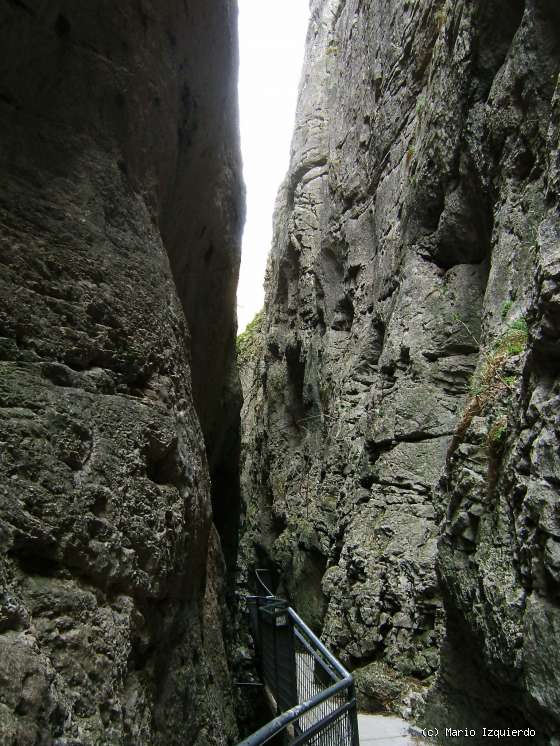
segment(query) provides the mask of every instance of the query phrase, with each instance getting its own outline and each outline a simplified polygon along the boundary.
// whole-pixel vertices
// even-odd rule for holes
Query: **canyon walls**
[[[429,703],[426,717],[452,725],[460,714],[461,725],[530,723],[538,727],[537,743],[548,743],[559,727],[560,533],[558,431],[559,293],[560,9],[553,0],[313,0],[289,171],[277,200],[273,246],[267,271],[265,312],[241,350],[244,397],[242,445],[243,526],[242,557],[248,581],[255,566],[271,568],[279,589],[355,673],[362,705],[375,710],[393,709],[410,715]]]
[[[235,535],[224,515],[236,509],[239,389],[234,368],[235,300],[243,206],[237,126],[237,12],[235,0],[135,1],[6,0],[0,7],[0,540],[0,743],[8,745],[225,744],[237,740],[230,672],[227,663],[226,565],[235,553]]]

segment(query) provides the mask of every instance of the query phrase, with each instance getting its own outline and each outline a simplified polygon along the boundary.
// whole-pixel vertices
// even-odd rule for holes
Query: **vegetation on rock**
[[[247,325],[244,331],[236,337],[236,347],[238,364],[242,365],[251,359],[257,356],[260,349],[259,337],[262,331],[262,326],[265,312],[261,309]]]

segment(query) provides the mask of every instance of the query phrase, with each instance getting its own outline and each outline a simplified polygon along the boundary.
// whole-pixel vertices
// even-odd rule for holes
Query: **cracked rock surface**
[[[26,2],[3,3],[0,12],[0,367],[0,742],[3,746],[141,744],[227,744],[237,739],[227,652],[223,536],[213,519],[210,470],[238,468],[220,459],[236,447],[236,395],[233,369],[236,285],[242,208],[236,110],[236,11],[235,2],[92,2]]]
[[[558,548],[558,245],[560,16],[557,4],[546,0],[467,2],[463,0],[313,0],[289,171],[278,196],[273,245],[267,272],[265,312],[251,354],[241,360],[244,392],[242,478],[244,511],[242,554],[246,570],[266,565],[276,573],[279,589],[356,675],[361,704],[373,710],[415,711],[430,687],[430,715],[455,713],[474,723],[538,723],[539,744],[559,730],[557,635],[560,622]]]

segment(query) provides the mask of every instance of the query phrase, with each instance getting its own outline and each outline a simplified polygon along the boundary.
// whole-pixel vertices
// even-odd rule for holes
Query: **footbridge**
[[[271,594],[261,580],[261,585],[266,589],[266,595],[247,597],[250,623],[262,679],[269,699],[276,716],[256,732],[241,742],[238,746],[259,746],[266,743],[285,746],[299,746],[306,743],[315,746],[359,746],[358,723],[354,679],[287,603]]]

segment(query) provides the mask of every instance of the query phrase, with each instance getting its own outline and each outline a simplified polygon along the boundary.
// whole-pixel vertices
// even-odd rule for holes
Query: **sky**
[[[264,301],[263,280],[272,237],[272,217],[277,191],[288,169],[291,136],[294,126],[297,95],[303,59],[305,38],[309,15],[308,0],[239,0],[240,69],[239,84],[241,140],[244,176],[247,192],[247,218],[243,238],[241,267],[237,298],[238,326],[239,334],[262,307]]]

